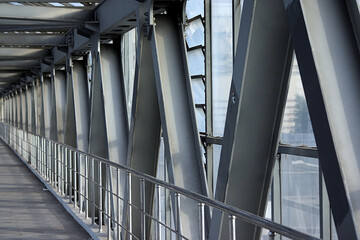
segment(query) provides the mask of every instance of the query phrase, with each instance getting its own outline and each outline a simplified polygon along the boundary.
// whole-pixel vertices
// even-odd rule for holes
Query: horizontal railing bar
[[[312,240],[316,240],[320,239],[301,232],[285,226],[271,221],[264,218],[243,210],[230,206],[218,201],[199,194],[190,191],[166,182],[144,173],[134,169],[119,164],[108,160],[79,150],[73,147],[46,138],[33,133],[28,132],[31,134],[68,149],[84,155],[91,158],[95,161],[103,163],[116,168],[122,169],[126,171],[139,178],[141,178],[147,181],[178,193],[182,196],[184,196],[206,205],[217,209],[227,214],[232,215],[247,222],[255,225],[272,231],[289,238],[301,240],[301,239]],[[14,126],[12,126],[6,123],[2,123],[8,126],[25,132],[25,131]]]

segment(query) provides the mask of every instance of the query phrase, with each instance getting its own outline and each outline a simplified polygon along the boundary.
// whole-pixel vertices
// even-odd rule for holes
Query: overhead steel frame
[[[35,131],[39,134],[65,143],[138,169],[151,175],[155,175],[161,125],[163,129],[170,181],[179,186],[206,195],[208,191],[203,164],[200,155],[200,146],[195,120],[182,30],[183,4],[160,1],[135,2],[107,0],[92,12],[82,12],[79,21],[85,16],[97,16],[72,31],[73,42],[66,46],[66,38],[59,36],[40,38],[29,36],[21,45],[54,47],[52,51],[52,63],[25,82],[25,94],[19,94],[17,89],[6,95],[3,109],[6,120],[14,125]],[[356,145],[359,141],[357,124],[360,117],[358,105],[360,91],[356,80],[359,76],[358,27],[359,18],[354,8],[355,0],[344,2],[319,0],[310,2],[299,0],[283,0],[288,14],[286,19],[282,0],[272,2],[248,0],[244,2],[239,29],[235,27],[235,40],[236,46],[233,81],[229,98],[229,106],[216,194],[216,199],[263,216],[271,174],[274,164],[280,123],[286,95],[293,43],[298,59],[311,118],[319,151],[319,155],[339,237],[343,239],[354,239],[359,237],[359,195],[358,191],[359,155]],[[137,25],[138,31],[137,65],[131,125],[128,130],[118,39],[121,34]],[[183,202],[182,223],[182,234],[195,239],[198,233],[191,229],[192,220],[196,218],[193,204]],[[88,95],[88,82],[85,62],[77,59],[91,48],[94,57],[91,98]],[[226,227],[221,215],[214,213],[210,233],[211,238],[224,237]],[[238,236],[248,239],[256,238],[259,233],[258,229],[238,222]],[[72,24],[61,17],[50,22],[54,27],[59,25],[68,26]],[[12,67],[31,66],[32,59],[23,59]],[[2,38],[4,46],[18,43],[16,38]],[[154,199],[153,189],[146,189],[146,199]],[[80,11],[66,9],[71,16],[79,16]],[[168,10],[167,14],[158,14],[159,7]],[[66,65],[66,73],[56,68]],[[26,18],[27,23],[31,21],[38,23],[42,21]],[[152,211],[150,200],[145,209]],[[237,0],[235,12],[241,12]],[[134,229],[135,234],[140,235],[142,229]],[[234,27],[238,25],[239,21],[236,14]],[[292,35],[291,41],[288,26],[289,22]],[[105,44],[110,38],[114,44]],[[17,12],[21,18],[27,14]],[[27,7],[35,11],[40,11],[34,7]]]

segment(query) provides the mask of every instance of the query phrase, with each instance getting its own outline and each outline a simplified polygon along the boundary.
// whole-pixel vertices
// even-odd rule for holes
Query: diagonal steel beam
[[[138,53],[136,68],[134,88],[134,98],[132,110],[132,115],[129,140],[128,161],[128,166],[135,169],[152,176],[156,176],[161,126],[159,108],[157,97],[154,69],[152,59],[151,42],[144,37],[141,33],[137,51]],[[145,206],[145,211],[151,214],[154,201],[153,186],[147,185],[145,196],[146,201]],[[133,204],[140,207],[140,182],[134,181],[132,186],[133,200]],[[142,230],[140,226],[141,219],[139,213],[133,212],[133,231],[136,236],[141,236]],[[149,237],[150,229],[150,224],[147,224],[145,231]]]
[[[360,186],[359,182],[360,174],[360,131],[358,123],[360,122],[360,67],[360,57],[357,44],[356,34],[351,23],[351,16],[345,1],[333,0],[304,1],[300,0],[284,0],[298,62],[315,137],[318,149],[320,166],[322,168],[339,239],[358,239],[360,231]]]
[[[190,80],[186,56],[183,30],[175,15],[170,16],[170,15],[160,15],[156,17],[156,23],[151,41],[152,41],[153,60],[155,72],[158,98],[160,109],[161,121],[164,135],[166,159],[168,163],[169,180],[176,185],[184,188],[204,195],[208,195],[204,166],[200,151],[200,144],[198,132],[196,125],[193,100],[191,95]],[[199,231],[195,228],[198,215],[198,208],[196,204],[189,200],[183,200],[181,204],[181,231],[187,238],[199,239]]]
[[[261,216],[264,214],[267,201],[267,197],[277,150],[278,138],[282,115],[286,100],[293,50],[290,43],[290,34],[286,20],[286,15],[282,0],[269,1],[265,0],[245,1],[242,13],[234,66],[233,78],[230,91],[223,143],[221,154],[215,195],[216,199],[225,203]],[[219,211],[214,211],[210,231],[210,239],[229,239],[228,223],[227,216],[223,216]],[[260,229],[240,220],[236,224],[236,235],[242,239],[259,239]]]

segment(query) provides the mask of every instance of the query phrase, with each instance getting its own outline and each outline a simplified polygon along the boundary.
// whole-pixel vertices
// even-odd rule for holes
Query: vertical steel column
[[[287,94],[289,74],[291,66],[293,50],[290,41],[290,33],[287,25],[285,9],[281,0],[270,1],[262,0],[254,1],[244,1],[244,7],[242,13],[234,67],[233,78],[230,92],[228,108],[216,190],[216,199],[225,203],[261,216],[264,215],[273,168],[277,151],[278,137]],[[210,239],[229,239],[228,220],[218,211],[214,211],[210,231]],[[236,235],[242,239],[259,239],[260,229],[243,221],[236,221]]]
[[[22,128],[22,113],[21,108],[22,110],[21,95],[22,91],[21,87],[20,87],[16,89],[16,127],[21,128]]]
[[[45,136],[45,132],[44,113],[43,94],[43,78],[42,73],[39,77],[39,79],[37,82],[37,94],[36,92],[37,100],[37,120],[36,125],[37,131],[36,133],[41,136]]]
[[[27,97],[26,98],[28,89],[27,90],[27,85],[26,83],[23,87],[22,85],[21,96],[21,127],[24,131],[28,131],[28,118],[27,114],[28,110]]]
[[[27,110],[27,114],[26,112],[27,118],[26,123],[27,121],[27,127],[26,125],[27,131],[28,131],[32,133],[34,132],[33,125],[35,121],[34,110],[33,112],[34,105],[33,107],[34,101],[34,99],[32,94],[33,92],[33,84],[32,79],[31,77],[27,77],[26,94]]]
[[[105,123],[108,159],[113,162],[116,162],[123,165],[127,165],[128,135],[128,120],[124,82],[121,59],[121,52],[120,43],[116,41],[112,44],[105,44],[100,46],[99,61],[100,66],[97,69],[100,78],[95,78],[101,85]],[[109,179],[110,188],[115,188],[117,179],[114,173],[114,177]],[[125,196],[125,186],[120,184],[120,196]],[[127,180],[125,175],[120,175],[120,182],[126,182]],[[106,173],[104,170],[103,179],[107,179]],[[112,195],[110,201],[113,202]],[[111,172],[107,173],[112,175]],[[115,208],[114,211],[118,211]]]
[[[42,90],[43,104],[44,108],[43,111],[44,125],[45,133],[44,137],[49,138],[50,138],[50,129],[52,124],[51,119],[52,100],[52,84],[53,78],[48,76],[45,74],[43,78],[43,86]]]
[[[151,40],[152,42],[153,58],[156,80],[162,127],[164,132],[166,158],[168,162],[169,181],[176,185],[201,194],[208,195],[206,177],[200,151],[200,142],[195,117],[193,99],[191,94],[190,79],[186,55],[184,39],[183,26],[178,20],[175,13],[167,13],[169,14],[156,16],[156,23]],[[197,226],[198,213],[197,203],[185,199],[182,203],[181,219],[185,219],[181,222],[182,231],[186,237],[197,239],[199,238],[199,231],[192,226]]]
[[[66,99],[66,72],[62,70],[57,70],[53,69],[52,77],[53,81],[52,86],[52,114],[51,118],[53,123],[51,131],[52,139],[56,140],[64,144],[65,121]]]
[[[360,67],[360,56],[355,32],[351,20],[352,14],[349,10],[346,1],[334,0],[330,1],[322,0],[315,1],[291,0],[284,0],[285,5],[291,29],[292,36],[310,116],[318,149],[320,165],[322,168],[339,239],[360,239],[360,184],[358,180],[360,176],[360,130],[359,126],[360,118]]]
[[[104,104],[104,100],[102,82],[100,58],[100,48],[99,35],[95,34],[92,37],[92,48],[93,64],[92,68],[91,101],[90,122],[89,139],[89,153],[102,157],[109,158],[108,147],[106,125]],[[101,171],[101,166],[98,162],[94,162],[92,168],[93,166],[94,176],[93,174],[94,181],[102,184],[103,186],[105,183],[105,178],[101,179],[98,178],[102,176],[106,176],[106,173],[101,174],[99,171]],[[102,207],[100,205],[104,200],[99,198],[101,194],[100,193],[99,188],[95,187],[91,193],[94,198],[94,202],[97,206]],[[99,211],[91,212],[99,217],[98,212]]]
[[[36,89],[35,80],[33,80],[31,84],[30,93],[30,99],[27,101],[31,103],[30,114],[29,118],[31,118],[31,121],[30,120],[28,121],[32,123],[31,124],[31,126],[29,126],[30,131],[35,134],[37,133],[36,128],[37,112]]]
[[[212,42],[211,38],[212,30],[211,25],[212,27],[211,20],[211,1],[204,1],[205,28],[205,94],[206,116],[206,136],[213,137],[213,108],[212,103],[213,99],[212,94],[213,89],[212,88]],[[208,144],[207,142],[206,147],[206,160],[207,180],[209,192],[209,196],[213,198],[214,188],[214,180],[213,176],[214,172],[213,153],[213,144]]]
[[[89,121],[90,111],[89,103],[88,84],[87,76],[86,61],[73,61],[72,64],[71,75],[71,79],[67,79],[72,82],[66,84],[72,84],[73,101],[74,109],[74,114],[76,130],[77,148],[82,151],[87,152],[88,148]]]
[[[157,167],[158,153],[160,141],[160,132],[161,126],[159,108],[157,97],[155,77],[151,49],[151,42],[143,36],[142,28],[138,30],[139,36],[139,41],[137,47],[137,59],[134,86],[134,91],[130,130],[128,156],[128,166],[155,177]],[[148,200],[144,203],[145,207],[144,211],[148,213],[152,213],[154,187],[149,184],[145,190],[144,198]],[[139,179],[133,179],[132,189],[133,203],[136,206],[140,206],[140,186]],[[142,229],[139,224],[142,215],[133,210],[133,231],[136,236],[140,236]],[[150,237],[150,223],[146,227],[146,235]]]

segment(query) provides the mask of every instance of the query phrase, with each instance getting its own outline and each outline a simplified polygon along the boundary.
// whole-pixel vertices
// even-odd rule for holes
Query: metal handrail
[[[274,233],[277,233],[283,236],[294,239],[309,239],[313,240],[320,239],[274,222],[241,209],[236,208],[226,204],[191,191],[187,190],[151,176],[137,170],[108,160],[98,156],[81,151],[71,146],[48,139],[36,134],[28,132],[3,122],[0,122],[4,127],[4,137],[2,133],[1,136],[5,142],[10,144],[10,136],[6,136],[5,129],[14,129],[46,141],[46,142],[54,144],[58,147],[69,150],[104,164],[107,166],[122,170],[127,172],[129,176],[137,176],[141,181],[145,181],[168,190],[172,190],[176,195],[186,197],[199,203],[201,214],[203,214],[204,205],[205,206],[211,207],[229,215],[229,220],[230,228],[235,232],[234,226],[235,218],[243,220],[246,222],[253,224],[259,227],[267,229]],[[115,197],[120,198],[116,194],[112,193],[104,186],[100,186],[105,192],[105,194],[114,194]],[[109,213],[105,213],[105,209],[100,209],[102,206],[97,206],[100,212],[104,213],[106,217],[112,218]],[[119,227],[124,228],[120,224],[119,219],[110,219],[110,221],[119,225]],[[168,227],[152,216],[148,216],[153,220],[168,228]],[[79,172],[75,172],[81,177],[85,177]],[[171,230],[175,233],[180,234],[175,230]],[[6,137],[9,137],[9,143],[7,141]],[[66,183],[66,179],[60,180]],[[132,208],[131,202],[127,202]],[[182,234],[181,238],[186,239]],[[42,149],[39,150],[46,154]],[[71,171],[72,165],[69,169]],[[61,179],[64,176],[60,176]],[[149,214],[144,212],[143,214]],[[30,145],[36,147],[38,146]]]

